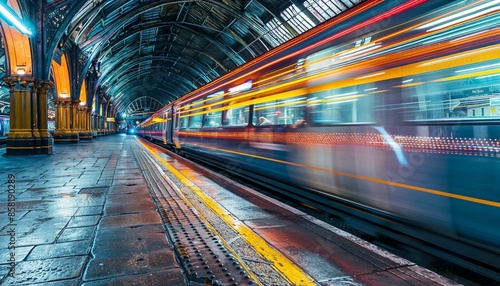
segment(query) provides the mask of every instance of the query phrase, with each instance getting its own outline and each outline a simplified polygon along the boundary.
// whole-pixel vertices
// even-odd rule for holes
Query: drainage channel
[[[195,210],[183,196],[174,184],[170,183],[160,166],[143,150],[139,149],[134,151],[148,185],[156,207],[161,217],[169,239],[174,248],[181,266],[184,270],[189,281],[209,285],[260,285],[247,273],[249,273],[232,252],[215,233],[209,224],[202,220]]]

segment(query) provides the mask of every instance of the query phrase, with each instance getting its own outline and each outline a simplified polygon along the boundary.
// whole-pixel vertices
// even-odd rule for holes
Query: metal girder
[[[175,22],[164,22],[160,24],[153,21],[142,25],[136,29],[129,30],[112,41],[107,46],[102,48],[102,55],[107,55],[119,42],[124,41],[131,38],[135,36],[139,33],[148,29],[155,28],[176,27],[183,31],[196,34],[197,36],[204,37],[200,33],[192,29],[189,29],[180,25]],[[186,46],[185,45],[182,47],[191,49],[196,51],[200,54],[208,58],[225,71],[227,70],[222,63],[215,58],[209,54],[197,48],[198,47]],[[165,42],[161,42],[157,40],[157,41],[151,44],[175,45],[180,46],[182,44],[178,44],[173,41]],[[215,44],[225,53],[230,55],[230,51],[223,46],[219,43]],[[241,64],[241,59],[234,60],[234,61]],[[169,37],[169,35],[165,35],[161,37]]]
[[[282,25],[289,31],[292,36],[297,36],[299,33],[281,17],[279,11],[276,10],[264,4],[260,1],[256,0],[254,0],[254,2],[259,4],[260,5],[269,13],[275,18],[279,20]]]
[[[129,116],[137,115],[136,114],[136,113],[141,111],[145,112],[149,112],[152,113],[162,108],[164,105],[163,103],[150,96],[143,96],[135,99],[126,106],[125,109]]]
[[[149,87],[142,85],[141,80],[133,81],[124,79],[111,86],[109,92],[114,95],[124,93],[128,93],[129,91],[138,87],[141,89],[141,92],[145,92],[153,90],[166,91],[166,94],[183,92],[183,94],[187,93],[193,89],[189,90],[183,85],[179,85],[179,80],[182,78],[178,76],[173,76],[173,80],[169,81],[166,79],[156,82],[148,88]],[[142,80],[145,82],[151,81],[147,77]],[[168,98],[167,101],[171,101],[174,99]],[[174,86],[171,82],[175,82]],[[153,77],[152,79],[154,82],[155,80]]]
[[[133,82],[125,80],[110,88],[111,93],[116,95],[130,93],[130,90],[137,88],[135,87],[140,87],[140,93],[152,92],[158,95],[158,98],[160,98],[164,95],[168,97],[168,95],[176,93],[183,92],[183,94],[188,93],[183,86],[179,85],[177,81],[178,77],[173,77],[172,80],[164,80],[150,88],[147,88],[138,84],[142,82],[139,80]],[[167,98],[166,102],[167,101],[172,101],[172,98]],[[146,77],[144,81],[149,81]],[[174,82],[176,84],[171,84]]]
[[[138,86],[126,89],[127,94],[122,95],[123,98],[113,98],[114,102],[116,102],[115,107],[118,112],[122,112],[128,105],[132,101],[137,98],[145,96],[149,96],[151,95],[141,93],[144,91]],[[164,105],[175,100],[178,97],[171,90],[161,89],[157,91],[163,93],[163,97],[166,101],[160,101],[156,96],[154,97]]]
[[[127,77],[133,79],[135,73],[144,71],[138,71],[137,67],[140,62],[145,60],[141,58],[137,58],[133,60],[128,60],[117,67],[110,67],[109,71],[107,70],[103,72],[107,72],[110,79],[115,78],[117,79],[113,81],[106,81],[105,84],[112,84],[118,80],[122,80],[123,77]],[[170,73],[167,75],[171,76],[177,73],[172,73],[170,70],[157,66],[154,67],[149,67],[148,71],[154,71],[156,76],[159,77],[164,73]],[[195,86],[190,79],[185,77],[180,78],[180,83],[186,86],[191,90],[197,87]],[[195,74],[199,73],[199,70],[196,70],[194,67],[186,66],[182,67],[188,70],[192,70],[192,73]],[[170,59],[162,57],[158,57],[159,60],[166,61],[168,62]],[[105,78],[102,75],[101,78]],[[207,83],[209,80],[207,78]],[[184,64],[179,65],[183,66]]]

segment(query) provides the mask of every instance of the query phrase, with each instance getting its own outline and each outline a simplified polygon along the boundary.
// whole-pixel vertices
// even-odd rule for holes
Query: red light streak
[[[307,47],[297,51],[289,54],[269,63],[252,70],[250,71],[253,73],[260,71],[269,67],[277,63],[282,61],[296,56],[300,54],[308,51],[312,49],[325,44],[331,41],[368,26],[403,12],[423,3],[427,2],[427,0],[411,0],[407,2],[391,9],[383,13],[363,22],[357,24],[325,39]],[[200,97],[218,88],[219,87],[215,86],[201,93],[197,96],[193,98],[187,97],[186,100],[192,100]],[[229,83],[237,81],[243,78],[248,76],[248,74],[245,74],[238,77],[230,82]],[[305,41],[309,38],[317,33],[309,35],[310,36],[306,38],[300,38],[301,41]],[[271,53],[268,57],[273,55]]]

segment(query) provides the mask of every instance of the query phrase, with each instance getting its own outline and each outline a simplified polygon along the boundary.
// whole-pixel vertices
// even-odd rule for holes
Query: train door
[[[9,121],[9,117],[2,117],[4,116],[0,117],[0,136],[7,136],[7,135],[9,132],[10,123]]]
[[[166,132],[167,122],[167,112],[165,112],[161,115],[162,121],[162,126],[161,130],[162,140],[163,144],[167,144]]]
[[[173,144],[172,138],[173,132],[173,125],[174,125],[172,109],[170,106],[166,111],[166,122],[165,135],[166,141],[168,145]]]
[[[174,124],[173,130],[172,141],[176,148],[178,149],[182,148],[181,147],[179,139],[180,118],[179,108],[178,106],[174,106],[172,109],[173,126]]]

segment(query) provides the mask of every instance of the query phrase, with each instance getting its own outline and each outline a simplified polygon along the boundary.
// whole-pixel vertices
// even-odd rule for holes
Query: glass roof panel
[[[330,0],[306,0],[304,3],[304,7],[306,7],[312,14],[316,16],[319,21],[323,22],[354,6],[355,3],[361,2],[361,0],[350,1]]]
[[[297,32],[302,33],[314,27],[315,26],[314,22],[305,15],[297,6],[293,5],[289,6],[285,11],[283,11],[281,15]]]
[[[281,44],[289,40],[293,37],[291,33],[283,27],[283,26],[277,19],[273,19],[267,23],[266,24],[266,28],[267,28],[269,32],[266,36],[274,38],[277,41]],[[271,41],[269,42],[273,42],[275,41]]]

